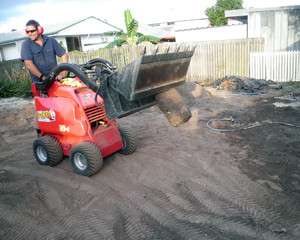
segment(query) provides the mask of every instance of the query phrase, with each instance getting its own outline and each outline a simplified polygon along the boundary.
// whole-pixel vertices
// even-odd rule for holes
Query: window
[[[75,50],[80,51],[82,51],[81,37],[79,36],[77,37],[66,37],[67,46],[68,52],[75,51]]]

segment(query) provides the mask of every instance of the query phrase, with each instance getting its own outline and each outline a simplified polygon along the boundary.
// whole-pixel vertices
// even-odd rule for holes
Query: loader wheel
[[[34,141],[33,146],[33,151],[37,161],[40,163],[38,164],[45,165],[54,166],[63,160],[63,150],[61,145],[59,141],[55,138],[51,136],[43,136]]]
[[[138,143],[137,135],[135,131],[129,126],[119,126],[118,128],[122,139],[123,141],[123,148],[120,150],[118,151],[122,154],[127,155],[132,153],[137,149]]]
[[[83,142],[78,144],[71,148],[69,158],[71,162],[71,164],[76,173],[80,175],[87,176],[91,176],[98,172],[102,167],[103,163],[103,159],[102,155],[100,151],[96,145],[90,142]]]

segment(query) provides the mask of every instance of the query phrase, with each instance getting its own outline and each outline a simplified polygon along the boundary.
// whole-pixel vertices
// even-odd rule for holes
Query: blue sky
[[[118,27],[123,28],[124,22],[124,10],[129,9],[136,20],[145,24],[178,20],[184,20],[201,18],[206,17],[204,13],[206,8],[215,5],[216,0],[152,0],[148,1],[138,0],[13,0],[9,1],[5,0],[0,0],[0,32],[8,32],[14,29],[20,30],[24,29],[27,21],[33,19],[39,21],[41,25],[45,25],[68,20],[75,20],[82,19],[86,17],[93,16],[106,20],[110,23]],[[300,0],[244,0],[244,8],[255,7],[253,8],[271,7],[291,5],[300,5]]]

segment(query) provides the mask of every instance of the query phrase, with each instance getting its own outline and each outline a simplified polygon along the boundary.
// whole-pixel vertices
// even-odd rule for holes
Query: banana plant
[[[127,33],[122,32],[124,31],[114,32],[116,31],[104,33],[106,34],[105,35],[113,36],[117,37],[117,39],[107,45],[105,48],[111,48],[115,46],[119,47],[123,45],[123,44],[128,45],[136,45],[142,42],[150,42],[153,44],[157,44],[161,39],[161,38],[149,35],[142,35],[144,34],[138,32],[138,21],[132,18],[132,16],[130,10],[125,10],[124,12],[125,22]]]

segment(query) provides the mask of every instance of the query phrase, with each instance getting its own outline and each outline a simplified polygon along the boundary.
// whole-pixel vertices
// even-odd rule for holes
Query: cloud
[[[0,16],[0,20],[1,22],[6,20],[13,16],[16,16],[24,14],[22,10],[24,5],[25,7],[26,5],[35,3],[44,2],[43,0],[31,0],[29,4],[29,1],[19,0],[15,0],[13,1],[1,1]]]
[[[5,12],[1,7],[2,14],[0,18],[0,32],[8,32],[14,28],[18,30],[24,28],[26,22],[30,19],[34,19],[38,21],[41,25],[44,25],[61,22],[62,21],[75,20],[82,19],[86,17],[93,16],[109,20],[110,18],[114,20],[120,19],[119,14],[122,20],[118,22],[123,21],[122,15],[123,13],[119,10],[114,3],[119,2],[114,0],[85,0],[87,1],[58,0],[32,1],[29,5],[26,1],[18,1],[19,4],[15,4],[9,7],[7,6]]]
[[[185,4],[182,4],[182,0],[163,1],[159,0],[152,0],[146,3],[139,0],[130,0],[126,1],[120,0],[87,0],[83,1],[75,0],[37,0],[28,2],[28,1],[17,0],[12,4],[6,4],[5,11],[1,9],[3,15],[0,19],[0,32],[5,32],[9,31],[13,28],[20,29],[24,28],[26,22],[30,19],[36,19],[41,25],[45,25],[62,21],[71,20],[75,20],[90,16],[94,16],[106,20],[113,25],[122,28],[124,27],[124,10],[129,9],[136,20],[145,24],[158,22],[180,20],[188,18],[199,18],[204,16],[203,12],[208,3],[214,4],[212,0],[185,0]]]
[[[106,20],[111,24],[117,27],[124,28],[124,10],[129,9],[136,20],[144,24],[182,20],[186,20],[206,17],[204,14],[205,9],[216,4],[216,0],[153,0],[145,2],[140,0],[77,0],[13,0],[11,1],[1,1],[0,16],[0,32],[8,32],[14,28],[20,30],[24,28],[26,23],[29,19],[35,19],[42,25],[50,24],[68,20],[75,20],[82,19],[86,17],[93,16]],[[244,7],[264,7],[286,5],[296,5],[299,0],[274,0],[270,1],[266,0],[244,0]]]

